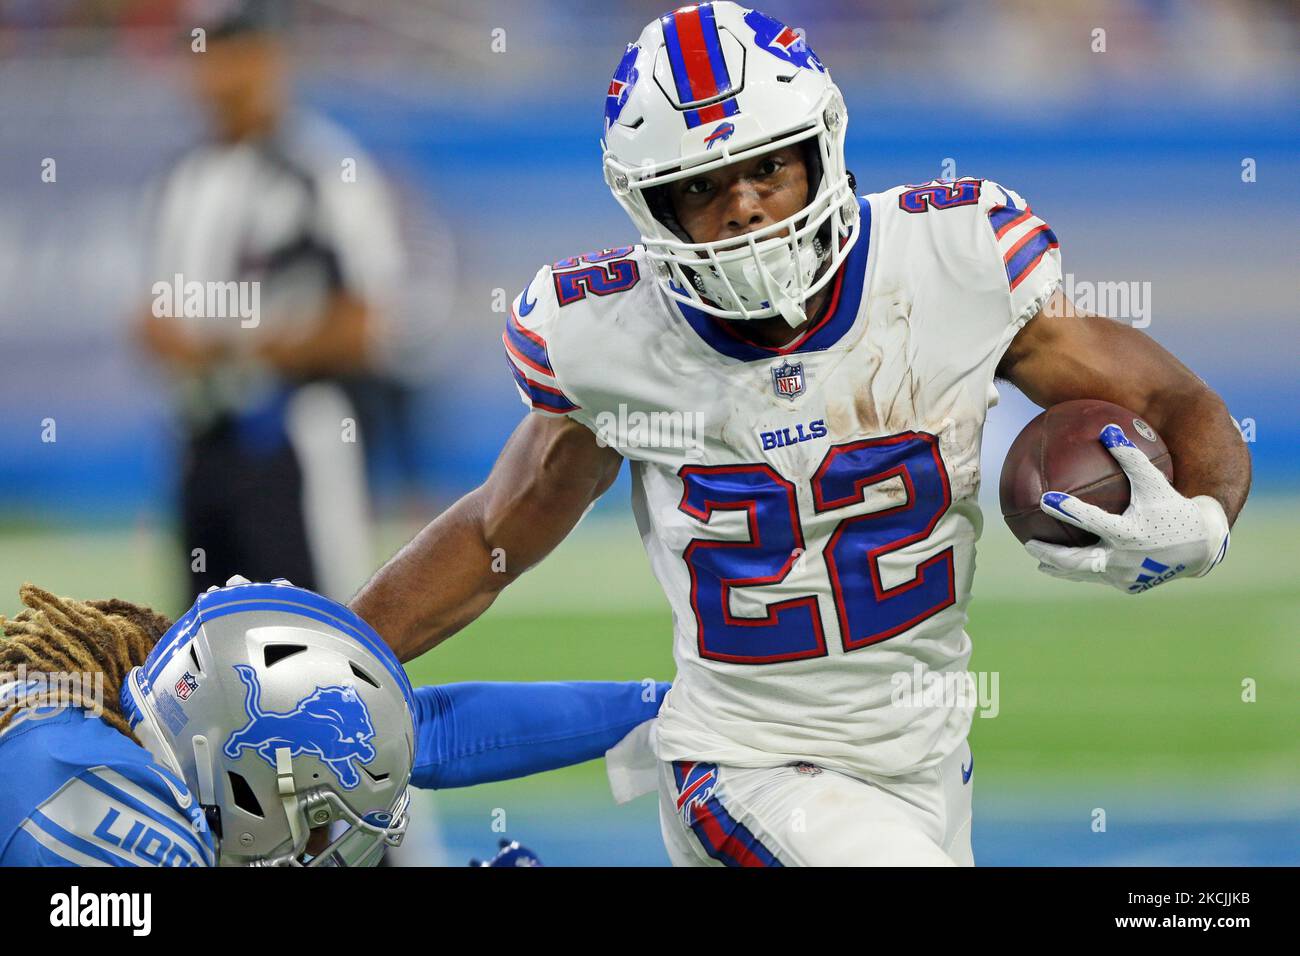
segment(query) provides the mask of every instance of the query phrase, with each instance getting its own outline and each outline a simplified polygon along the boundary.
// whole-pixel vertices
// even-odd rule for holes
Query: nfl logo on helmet
[[[175,687],[176,696],[183,700],[188,700],[191,694],[197,689],[198,685],[197,680],[190,672],[186,671],[181,678],[177,680]]]
[[[772,368],[772,374],[775,392],[778,396],[793,399],[804,392],[805,386],[804,372],[802,363],[785,363]]]

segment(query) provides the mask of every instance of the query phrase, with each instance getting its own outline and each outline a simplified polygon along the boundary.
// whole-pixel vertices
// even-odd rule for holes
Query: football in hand
[[[1098,538],[1046,514],[1040,508],[1041,495],[1048,491],[1065,492],[1114,514],[1122,513],[1131,501],[1128,477],[1098,438],[1106,424],[1116,424],[1172,482],[1172,459],[1164,442],[1151,426],[1123,407],[1099,400],[1076,400],[1053,405],[1029,422],[1013,442],[1004,461],[1000,483],[1001,510],[1008,527],[1022,543],[1031,539],[1074,547],[1094,545]]]

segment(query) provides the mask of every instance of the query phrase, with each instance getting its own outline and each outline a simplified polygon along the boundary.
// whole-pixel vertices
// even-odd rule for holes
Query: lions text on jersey
[[[971,644],[964,631],[981,520],[976,501],[981,435],[987,409],[996,401],[994,370],[1017,330],[1040,309],[1062,278],[1056,238],[1018,194],[987,180],[965,179],[902,187],[859,198],[861,235],[835,277],[824,316],[782,349],[752,344],[735,327],[665,295],[641,246],[625,246],[543,266],[514,302],[504,336],[510,367],[525,403],[537,413],[575,418],[632,462],[634,510],[652,568],[674,610],[677,679],[660,715],[656,744],[659,758],[762,768],[803,760],[851,774],[898,775],[935,767],[962,745],[972,716],[970,702],[899,708],[891,700],[893,674],[957,674],[966,670]]]
[[[4,786],[0,788],[0,866],[147,866],[190,867],[215,865],[215,845],[201,810],[183,782],[151,757],[149,752],[94,715],[74,707],[29,707],[19,710],[0,736],[0,762],[6,769]],[[0,689],[0,711],[23,690],[15,681]]]

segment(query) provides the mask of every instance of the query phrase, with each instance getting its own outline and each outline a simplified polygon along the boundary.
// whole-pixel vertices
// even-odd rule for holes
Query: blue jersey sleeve
[[[70,708],[51,715],[20,719],[0,737],[0,763],[6,770],[0,778],[0,866],[215,866],[215,845],[196,802],[181,780],[154,761],[149,752],[98,718]]]
[[[417,749],[411,784],[424,788],[451,788],[507,779],[567,766],[601,756],[636,726],[654,717],[670,685],[663,682],[650,687],[641,683],[580,682],[497,683],[475,682],[418,688],[415,693]]]

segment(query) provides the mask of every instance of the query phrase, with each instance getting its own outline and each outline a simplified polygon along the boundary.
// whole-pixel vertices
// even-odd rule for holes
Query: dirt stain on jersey
[[[952,497],[954,501],[977,493],[980,479],[978,442],[983,422],[972,417],[959,390],[943,391],[949,397],[942,408],[926,408],[925,395],[936,392],[935,383],[923,381],[924,372],[909,361],[911,330],[909,319],[911,303],[898,297],[887,307],[885,320],[870,325],[863,340],[853,349],[852,360],[838,370],[827,393],[826,422],[832,444],[864,437],[893,435],[911,431],[933,434],[939,439],[940,452],[949,475]],[[901,479],[879,483],[872,491],[890,502],[905,501],[907,490]]]
[[[940,440],[940,452],[949,473],[951,496],[954,501],[977,493],[980,481],[980,451],[981,423],[961,416],[944,420],[939,431],[934,432]]]
[[[827,426],[833,440],[854,436],[876,434],[880,425],[880,417],[873,392],[876,379],[882,367],[882,357],[879,351],[865,343],[852,369],[841,369],[845,384],[834,389],[834,393],[827,396]]]

